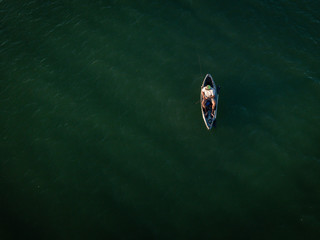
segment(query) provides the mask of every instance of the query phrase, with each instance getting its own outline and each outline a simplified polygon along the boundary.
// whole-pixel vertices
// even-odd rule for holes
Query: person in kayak
[[[212,106],[212,110],[211,114],[213,118],[214,114],[215,105],[216,105],[214,98],[215,96],[213,90],[213,89],[210,85],[206,85],[208,86],[203,87],[201,91],[202,97],[203,98],[202,103],[201,102],[203,108],[204,108],[206,111],[206,105],[207,101],[211,101]],[[208,113],[206,112],[206,118]]]

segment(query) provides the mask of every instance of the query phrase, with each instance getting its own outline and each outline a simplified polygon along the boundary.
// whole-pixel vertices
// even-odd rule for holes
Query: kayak
[[[218,89],[211,75],[209,74],[208,73],[205,77],[201,86],[200,95],[200,103],[202,116],[205,124],[208,130],[212,129],[213,125],[215,127],[217,115],[218,106],[219,92],[219,86]],[[214,98],[216,105],[212,116],[211,112],[212,112],[211,102],[209,101],[207,101],[206,105],[206,109],[203,108],[201,103],[202,103],[203,98],[201,92],[202,88],[208,85],[210,85],[213,90],[215,96]],[[205,113],[207,112],[208,114]]]

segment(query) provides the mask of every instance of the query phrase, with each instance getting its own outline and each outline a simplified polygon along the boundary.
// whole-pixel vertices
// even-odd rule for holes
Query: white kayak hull
[[[202,116],[205,124],[208,130],[212,129],[213,126],[215,126],[217,116],[218,104],[219,94],[219,90],[216,85],[211,75],[209,74],[208,73],[205,77],[201,86],[200,95],[200,103]],[[204,108],[203,110],[202,103],[201,105],[203,99],[202,96],[201,92],[202,88],[208,85],[209,84],[213,89],[213,91],[215,96],[214,101],[215,99],[216,106],[212,117],[211,111],[212,113],[212,108],[208,108],[208,113],[206,117],[206,113]]]

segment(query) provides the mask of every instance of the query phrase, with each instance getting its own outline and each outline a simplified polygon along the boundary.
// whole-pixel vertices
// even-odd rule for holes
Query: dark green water
[[[0,67],[0,147],[1,151],[0,172],[0,216],[1,220],[0,239],[320,239],[320,48],[320,1],[222,1],[115,1],[44,1],[0,0],[0,54],[1,58]],[[221,88],[217,128],[207,132],[201,116],[199,100],[201,82],[206,73],[211,73]]]

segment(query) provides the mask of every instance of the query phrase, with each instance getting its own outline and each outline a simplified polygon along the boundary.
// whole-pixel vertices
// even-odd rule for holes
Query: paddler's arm
[[[215,98],[215,95],[213,95],[209,97],[210,99]]]

